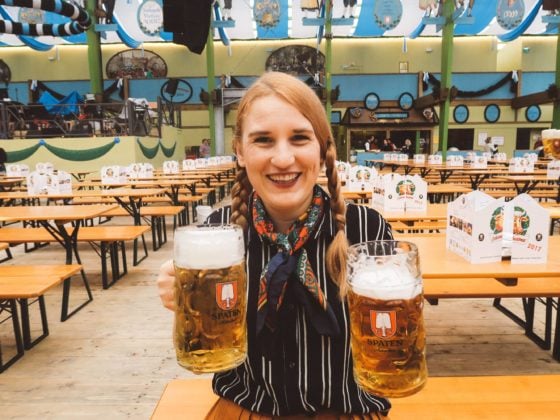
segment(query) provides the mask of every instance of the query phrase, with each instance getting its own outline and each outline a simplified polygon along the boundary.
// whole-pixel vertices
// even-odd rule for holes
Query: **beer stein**
[[[349,286],[348,299],[351,327],[351,343],[354,377],[359,386],[370,393],[386,397],[403,397],[418,392],[424,385],[427,378],[427,368],[425,354],[425,333],[423,319],[423,303],[422,284],[417,247],[409,242],[388,240],[364,242],[349,247],[348,270],[348,278]]]
[[[243,234],[241,227],[233,225],[191,225],[179,228],[175,231],[174,246],[175,284],[174,295],[175,299],[174,342],[178,363],[194,373],[205,373],[225,371],[240,365],[245,360],[247,352],[246,314],[247,296]]]
[[[555,129],[542,130],[542,139],[544,150],[543,152],[545,157],[550,157],[553,159],[560,159],[560,130]]]

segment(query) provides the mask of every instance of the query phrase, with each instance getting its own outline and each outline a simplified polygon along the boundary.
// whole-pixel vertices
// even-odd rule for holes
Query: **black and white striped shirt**
[[[279,339],[273,343],[260,343],[256,336],[256,311],[260,276],[264,266],[277,251],[275,247],[261,241],[253,226],[249,228],[247,240],[247,277],[249,281],[248,300],[248,356],[245,362],[235,369],[214,375],[213,388],[216,394],[232,401],[251,411],[274,416],[316,413],[321,410],[328,409],[341,413],[359,414],[378,411],[387,411],[391,404],[385,399],[367,393],[359,388],[353,378],[348,310],[346,302],[339,299],[337,286],[328,277],[325,260],[327,249],[333,238],[336,230],[328,202],[329,198],[325,195],[326,203],[324,216],[314,237],[309,239],[305,245],[308,256],[319,283],[336,315],[342,334],[335,338],[318,334],[312,326],[303,308],[290,292],[289,285],[279,315]],[[392,239],[391,227],[376,211],[367,207],[349,204],[347,208],[346,234],[350,244],[371,240]],[[208,221],[214,223],[229,223],[231,207],[225,207],[212,214]],[[273,352],[262,352],[262,346],[273,344]]]

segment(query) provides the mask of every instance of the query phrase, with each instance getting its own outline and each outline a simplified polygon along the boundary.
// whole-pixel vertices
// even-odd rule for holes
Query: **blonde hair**
[[[346,206],[340,192],[340,184],[337,171],[335,167],[336,155],[336,148],[332,135],[330,125],[321,102],[313,90],[299,79],[283,73],[275,72],[268,72],[261,76],[248,90],[239,104],[233,142],[233,149],[235,153],[241,146],[243,125],[245,120],[250,113],[251,105],[256,99],[268,96],[275,96],[296,108],[311,124],[320,145],[321,161],[325,164],[330,200],[330,205],[336,225],[336,236],[327,251],[326,262],[328,272],[333,281],[338,285],[342,296],[346,291],[346,267],[348,244],[345,233],[346,217]],[[241,225],[246,231],[250,217],[247,203],[249,195],[253,189],[244,167],[237,166],[236,180],[232,190],[232,222]]]

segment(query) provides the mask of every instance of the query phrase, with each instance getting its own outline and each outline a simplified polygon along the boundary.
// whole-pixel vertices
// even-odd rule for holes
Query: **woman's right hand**
[[[167,308],[171,310],[175,310],[174,287],[175,278],[175,274],[173,260],[169,260],[161,265],[159,273],[157,280],[157,284],[160,298],[163,305]]]

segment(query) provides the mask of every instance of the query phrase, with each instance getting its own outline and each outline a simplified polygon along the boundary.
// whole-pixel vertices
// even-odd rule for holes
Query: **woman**
[[[200,158],[206,158],[210,157],[211,150],[210,147],[210,140],[206,138],[204,139],[203,139],[199,149],[199,154]]]
[[[346,286],[346,259],[348,244],[371,240],[392,238],[391,228],[377,212],[364,206],[346,205],[342,198],[335,164],[336,149],[322,103],[310,88],[293,76],[271,72],[264,75],[253,84],[240,102],[233,143],[238,165],[231,207],[221,209],[210,215],[208,222],[231,222],[241,225],[246,233],[246,256],[249,287],[248,310],[248,358],[240,367],[214,375],[213,390],[220,398],[207,417],[213,419],[308,415],[317,418],[383,418],[390,407],[389,401],[362,391],[353,380],[347,304],[344,299]],[[160,296],[166,307],[173,308],[173,264],[169,262],[162,267],[158,281]],[[329,195],[316,184],[323,165],[327,171]],[[265,302],[281,302],[278,308]],[[288,267],[301,267],[291,272]]]
[[[496,152],[497,154],[498,148],[493,142],[491,137],[487,137],[485,140],[485,145],[484,143],[483,151],[491,154],[493,157]]]
[[[408,154],[407,155],[409,159],[412,159],[414,154],[414,149],[411,140],[407,138],[406,140],[405,138],[404,144],[401,149],[401,153],[406,154]]]

